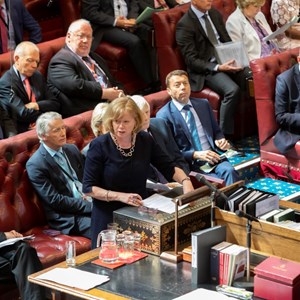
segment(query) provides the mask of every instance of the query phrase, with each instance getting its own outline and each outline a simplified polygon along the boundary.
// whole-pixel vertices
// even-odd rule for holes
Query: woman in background
[[[275,52],[276,52],[277,47],[274,42],[271,41],[267,42],[263,41],[264,37],[272,33],[272,31],[264,15],[260,10],[264,4],[266,0],[236,0],[237,6],[236,10],[228,17],[226,24],[226,28],[230,36],[233,41],[241,41],[244,43],[245,49],[248,55],[249,61],[262,57],[268,56]]]
[[[91,127],[93,132],[96,138],[102,134],[106,133],[106,131],[104,127],[103,126],[103,117],[107,108],[109,104],[106,102],[102,102],[98,104],[97,104],[93,111],[91,121]],[[82,149],[81,153],[82,153],[85,157],[90,146],[90,143],[89,143]]]
[[[294,16],[299,16],[299,11],[300,7],[299,0],[273,0],[271,5],[271,9],[270,9],[273,22],[278,28],[281,27],[291,20]],[[300,46],[300,25],[298,22],[286,30],[284,36],[280,42],[282,49],[291,49]]]
[[[193,187],[189,177],[164,153],[147,132],[141,131],[143,124],[143,115],[141,111],[132,99],[128,97],[121,97],[109,104],[103,118],[103,125],[108,132],[98,137],[92,141],[86,157],[83,182],[83,192],[89,196],[93,197],[92,224],[92,248],[96,246],[97,235],[101,230],[106,229],[108,223],[112,222],[113,218],[113,211],[127,205],[134,206],[138,206],[142,205],[142,199],[147,197],[146,186],[147,175],[149,174],[150,164],[152,164],[165,176],[168,181],[174,180],[182,184],[184,193],[192,191]]]

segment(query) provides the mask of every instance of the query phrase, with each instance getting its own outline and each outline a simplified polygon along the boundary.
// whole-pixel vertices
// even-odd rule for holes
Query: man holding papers
[[[5,278],[10,275],[13,275],[19,290],[22,300],[41,300],[46,299],[44,290],[41,286],[30,283],[27,279],[28,275],[39,271],[43,268],[37,256],[35,249],[25,242],[20,241],[11,245],[2,247],[0,249],[0,278]],[[9,232],[0,232],[0,243],[8,239],[21,237],[23,235],[13,230]]]
[[[234,115],[240,96],[240,91],[244,90],[243,86],[245,81],[241,66],[236,66],[234,58],[224,63],[218,64],[215,54],[215,45],[232,41],[226,30],[222,15],[216,9],[212,8],[212,0],[191,0],[191,6],[185,15],[181,18],[177,24],[176,33],[176,41],[186,64],[192,90],[199,91],[206,86],[221,95],[223,99],[220,110],[220,127],[227,138],[231,139],[234,132]]]

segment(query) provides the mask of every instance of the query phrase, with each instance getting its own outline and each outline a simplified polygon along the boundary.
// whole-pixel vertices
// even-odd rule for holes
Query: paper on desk
[[[68,286],[78,288],[84,290],[88,290],[98,285],[100,285],[110,280],[108,276],[96,274],[89,272],[83,271],[73,268],[55,268],[43,274],[36,277],[36,279],[53,281],[54,282]]]
[[[156,193],[143,200],[143,205],[146,207],[156,209],[166,213],[168,213],[170,214],[175,212],[175,204],[172,200],[172,198],[169,198],[159,194],[157,194]],[[188,204],[177,207],[179,208],[178,209],[178,210],[182,209],[188,206]]]
[[[0,248],[10,245],[11,245],[19,241],[26,240],[30,240],[34,239],[34,235],[28,235],[30,236],[25,236],[21,237],[8,239],[0,243]]]
[[[223,294],[219,293],[215,291],[200,288],[174,299],[172,300],[194,300],[205,299],[222,300],[235,299],[237,298],[230,297]]]

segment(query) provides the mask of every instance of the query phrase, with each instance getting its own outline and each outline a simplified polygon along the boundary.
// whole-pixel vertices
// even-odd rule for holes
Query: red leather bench
[[[70,24],[75,20],[80,18],[81,4],[81,0],[24,0],[26,6],[28,10],[38,22],[40,24],[42,31],[42,40],[43,42],[55,39],[65,35]],[[96,50],[106,61],[112,74],[119,82],[123,84],[127,93],[131,94],[145,87],[144,83],[136,72],[130,60],[126,49],[106,42],[101,42],[99,46]]]
[[[274,143],[274,136],[278,129],[278,125],[275,118],[275,110],[274,106],[276,78],[279,74],[290,68],[293,64],[297,62],[296,58],[299,53],[299,48],[295,48],[275,55],[251,61],[251,66],[253,73],[254,85],[254,89],[256,104],[258,128],[260,148],[261,163],[261,169],[264,176],[293,182],[292,178],[296,178],[296,182],[300,183],[300,142],[285,155],[281,154],[275,146]]]
[[[69,236],[61,234],[52,237],[43,232],[48,227],[42,204],[39,200],[29,181],[25,166],[28,159],[39,146],[39,140],[34,129],[32,130],[1,141],[0,142],[0,230],[5,232],[14,229],[26,235],[35,234],[35,239],[29,243],[36,249],[39,257],[44,267],[48,267],[64,260],[65,258],[65,251],[64,249],[66,240],[74,240],[76,244],[77,255],[90,250],[91,244],[89,239],[77,236]],[[91,111],[78,115],[64,120],[67,127],[67,139],[68,143],[74,143],[81,149],[94,137],[90,127]],[[16,286],[5,282],[0,281],[0,299],[9,299],[12,292],[16,293]]]

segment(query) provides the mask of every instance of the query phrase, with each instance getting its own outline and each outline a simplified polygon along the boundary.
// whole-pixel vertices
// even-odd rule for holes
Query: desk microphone
[[[221,191],[219,190],[212,184],[202,175],[198,173],[195,177],[198,181],[205,185],[209,187],[210,189],[211,190],[221,197],[227,202],[228,201],[228,197]]]
[[[259,222],[259,219],[255,217],[240,210],[236,210],[235,213],[238,217],[243,217],[251,221]]]

